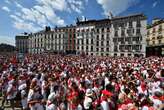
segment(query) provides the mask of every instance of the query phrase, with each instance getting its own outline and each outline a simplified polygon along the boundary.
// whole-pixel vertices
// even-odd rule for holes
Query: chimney
[[[82,21],[85,21],[85,17],[83,15],[82,17]]]
[[[45,29],[46,33],[48,31],[52,31],[51,30],[50,26],[46,26]]]
[[[79,22],[79,18],[77,16],[76,21],[78,24]]]
[[[109,15],[108,17],[112,19],[114,18],[112,12],[110,10]]]

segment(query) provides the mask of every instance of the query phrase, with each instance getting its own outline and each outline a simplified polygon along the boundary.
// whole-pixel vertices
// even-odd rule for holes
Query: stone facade
[[[133,15],[122,17],[115,17],[111,19],[93,20],[85,21],[81,21],[77,23],[77,53],[86,53],[87,55],[110,56],[138,56],[142,55],[145,56],[146,48],[146,30],[147,22],[146,17],[142,14],[135,14],[137,15]]]
[[[146,17],[142,14],[134,14],[136,15],[132,15],[120,17],[112,17],[111,19],[91,20],[77,20],[76,26],[71,25],[69,26],[61,27],[57,27],[53,29],[50,29],[50,27],[46,27],[46,29],[42,31],[35,33],[31,34],[29,38],[29,53],[40,53],[47,52],[64,53],[71,54],[69,53],[80,54],[84,53],[87,55],[108,56],[132,56],[141,55],[145,56],[146,46],[146,31],[147,21]]]
[[[162,56],[160,55],[164,56],[164,20],[162,19],[154,19],[152,23],[152,24],[147,27],[147,39],[146,37],[147,45],[147,54],[150,55]]]

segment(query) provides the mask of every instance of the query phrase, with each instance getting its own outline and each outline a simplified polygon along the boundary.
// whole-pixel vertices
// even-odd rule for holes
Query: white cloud
[[[158,3],[158,1],[155,1],[152,6],[152,8],[156,7]]]
[[[17,16],[21,16],[21,13],[19,12],[15,12],[16,17]]]
[[[84,8],[84,3],[80,0],[68,0],[67,4],[68,2],[68,9],[74,11],[78,13],[82,13],[82,11]],[[89,2],[85,0],[85,3]]]
[[[41,30],[41,27],[40,26],[36,26],[36,25],[30,22],[27,22],[22,19],[18,16],[14,15],[10,15],[10,17],[14,20],[13,23],[13,27],[19,30],[22,30],[28,32],[35,32]]]
[[[8,7],[4,6],[3,5],[2,10],[3,10],[7,12],[10,12],[11,11]]]
[[[15,15],[10,15],[11,18],[15,20],[13,21],[22,22],[24,21],[19,17]]]
[[[16,7],[21,8],[23,8],[23,6],[17,2],[15,2],[16,6]]]
[[[88,3],[88,0],[36,0],[39,4],[41,6],[45,6],[43,5],[51,7],[55,10],[61,11],[74,12],[81,13],[84,8],[85,3]]]
[[[15,45],[15,39],[16,38],[3,35],[0,35],[0,43],[10,44],[11,45]]]
[[[124,11],[125,11],[131,6],[138,1],[134,0],[97,0],[97,3],[101,5],[104,11],[104,14],[107,16],[109,12],[111,12],[115,15],[117,15]]]
[[[33,23],[23,22],[21,22],[15,21],[13,25],[16,29],[21,30],[28,32],[36,32],[40,30],[42,29],[40,27],[36,27]]]
[[[32,10],[34,9],[22,8],[21,12],[22,10],[22,17],[24,20],[28,20],[34,22],[36,22],[35,15],[34,11]]]
[[[61,25],[59,26],[64,25],[65,25],[65,24],[64,20],[60,18],[60,17],[56,15],[55,11],[58,10],[65,10],[61,7],[65,5],[63,3],[59,3],[61,4],[60,7],[57,7],[59,2],[59,0],[57,0],[55,1],[57,1],[56,5],[55,2],[51,2],[54,4],[49,4],[51,3],[50,1],[52,0],[46,0],[48,1],[42,0],[38,0],[38,2],[39,4],[34,6],[31,8],[26,8],[21,5],[20,4],[16,2],[16,6],[22,11],[18,12],[17,12],[14,14],[19,16],[21,13],[21,17],[20,18],[24,20],[25,21],[26,21],[30,22],[35,23],[40,26],[43,27],[46,25],[50,24]],[[61,2],[62,1],[64,0],[60,0]],[[54,6],[55,8],[55,9],[53,8]]]
[[[10,4],[10,1],[9,0],[5,0],[5,3]]]
[[[16,7],[18,11],[14,12],[15,13],[9,16],[13,19],[13,24],[15,28],[21,30],[25,30],[26,29],[30,31],[34,29],[38,30],[41,27],[45,27],[47,25],[53,26],[56,25],[62,26],[66,25],[65,21],[64,20],[61,16],[56,13],[59,12],[68,12],[70,13],[75,12],[80,14],[84,8],[85,3],[88,3],[88,0],[34,0],[37,2],[33,6],[29,8],[25,7],[22,5],[17,1],[14,2]],[[39,27],[39,28],[35,28],[38,27]]]
[[[62,11],[66,10],[67,5],[65,0],[36,0],[40,5],[41,6],[47,6],[51,7],[56,10]]]

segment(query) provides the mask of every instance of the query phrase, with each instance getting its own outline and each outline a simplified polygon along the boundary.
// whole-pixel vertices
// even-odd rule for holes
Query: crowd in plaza
[[[135,58],[129,57],[107,57],[85,56],[77,56],[47,55],[26,55],[22,61],[18,61],[15,57],[9,57],[5,56],[0,58],[0,88],[2,92],[2,102],[1,107],[4,108],[5,103],[10,102],[12,110],[14,110],[16,102],[20,102],[23,110],[160,110],[164,109],[164,104],[163,106],[164,98],[164,57]]]

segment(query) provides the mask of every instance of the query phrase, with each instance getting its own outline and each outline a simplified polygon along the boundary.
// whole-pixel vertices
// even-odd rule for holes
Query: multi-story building
[[[84,53],[87,55],[108,56],[138,56],[142,55],[145,56],[146,46],[146,30],[147,22],[146,17],[142,14],[134,14],[136,15],[132,15],[120,17],[112,17],[111,19],[107,18],[108,19],[94,20],[87,20],[85,19],[81,20],[77,19],[76,27],[72,25],[63,27],[57,27],[53,29],[49,28],[51,27],[46,27],[46,29],[36,33],[31,34],[29,38],[29,53],[55,52],[56,53],[74,53],[79,54]]]
[[[164,19],[154,19],[152,23],[152,24],[147,27],[147,40],[146,38],[147,42],[147,56],[164,56]]]
[[[109,56],[107,55],[114,56],[139,56],[141,55],[145,56],[146,46],[146,38],[145,40],[147,22],[146,17],[142,14],[135,14],[137,15],[132,15],[121,17],[116,17],[109,19],[81,21],[78,21],[76,30],[77,36],[76,43],[77,41],[77,53],[85,53],[88,55],[94,55]]]
[[[65,47],[65,53],[68,54],[76,54],[76,27],[72,25],[68,26],[67,25],[64,29],[65,37],[65,45],[66,49]]]
[[[95,55],[95,47],[94,49],[95,45],[95,20],[91,21],[93,20],[88,20],[90,21],[83,21],[77,22],[76,35],[76,50],[77,54],[81,54],[84,53],[88,55]]]
[[[45,30],[43,30],[39,32],[31,34],[29,38],[29,53],[37,53],[37,54],[45,52],[50,52],[59,53],[64,52],[64,42],[65,38],[64,37],[64,33],[63,28],[57,28],[57,27],[53,29],[49,28],[51,27],[46,27]]]
[[[37,53],[37,54],[45,52],[58,53],[75,53],[75,27],[71,25],[72,26],[61,27],[57,27],[53,29],[49,28],[51,27],[46,27],[45,30],[43,30],[39,32],[31,34],[29,38],[29,53]]]
[[[29,42],[28,37],[29,39],[29,34],[27,33],[21,33],[23,34],[16,35],[15,39],[16,43],[16,48],[19,53],[28,53],[28,48]]]

